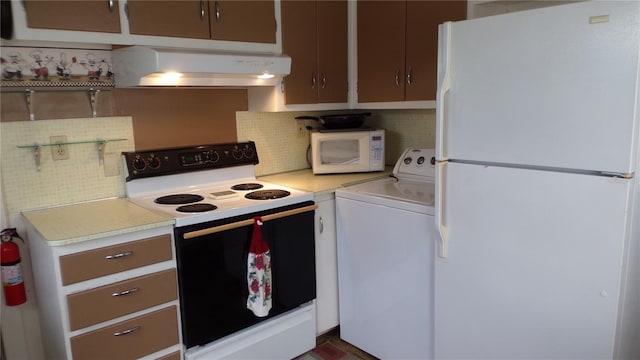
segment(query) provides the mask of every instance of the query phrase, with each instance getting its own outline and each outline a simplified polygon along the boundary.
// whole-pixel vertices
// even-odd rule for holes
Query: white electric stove
[[[184,358],[190,360],[227,358],[293,358],[315,347],[315,269],[314,210],[313,193],[257,180],[253,169],[259,161],[255,142],[244,142],[124,153],[123,157],[126,167],[126,189],[129,200],[147,209],[172,216],[175,220],[174,232],[183,342],[186,350]],[[272,253],[273,284],[272,295],[273,306],[265,317],[256,317],[247,307],[247,260],[255,222],[262,219],[262,234]]]

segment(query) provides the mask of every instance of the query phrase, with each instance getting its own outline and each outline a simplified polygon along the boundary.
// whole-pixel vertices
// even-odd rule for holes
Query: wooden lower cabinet
[[[176,263],[173,254],[172,224],[90,240],[73,242],[68,244],[53,246],[32,226],[27,228],[42,337],[45,359],[93,360],[102,359],[133,359],[177,353],[177,360],[182,355],[181,337],[179,331],[179,306]]]
[[[177,306],[172,306],[97,330],[80,335],[71,338],[71,347],[74,360],[117,359],[135,359],[171,346],[179,342],[177,318]]]

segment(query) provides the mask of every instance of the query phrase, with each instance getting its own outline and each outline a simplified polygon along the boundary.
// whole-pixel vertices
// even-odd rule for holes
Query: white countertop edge
[[[171,219],[160,222],[120,229],[112,231],[80,236],[79,237],[62,239],[46,240],[47,245],[52,246],[62,246],[109,237],[119,235],[157,228],[174,225],[174,220]],[[45,238],[40,234],[43,239]]]

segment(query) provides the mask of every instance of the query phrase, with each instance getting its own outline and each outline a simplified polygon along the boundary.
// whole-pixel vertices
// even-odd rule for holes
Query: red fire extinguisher
[[[15,228],[3,229],[0,234],[1,238],[0,249],[0,258],[1,278],[7,307],[8,306],[14,306],[22,304],[26,302],[26,293],[21,268],[21,260],[19,252],[19,248],[17,244],[13,242],[13,238],[17,238],[25,242],[17,233]]]

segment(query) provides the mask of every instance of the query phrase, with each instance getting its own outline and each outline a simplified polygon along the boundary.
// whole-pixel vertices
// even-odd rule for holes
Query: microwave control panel
[[[384,168],[384,134],[384,130],[376,130],[371,132],[370,142],[371,146],[370,148],[371,150],[371,162],[372,168]]]

